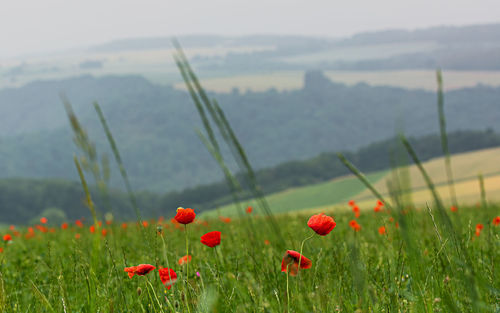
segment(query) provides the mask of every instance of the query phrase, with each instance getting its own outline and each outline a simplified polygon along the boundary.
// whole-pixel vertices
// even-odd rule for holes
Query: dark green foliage
[[[76,114],[100,153],[113,155],[92,104],[97,99],[118,146],[133,189],[145,189],[161,192],[177,190],[223,179],[220,171],[195,133],[195,125],[202,125],[188,93],[168,87],[154,85],[139,77],[107,77],[101,78],[81,77],[55,82],[34,83],[18,89],[7,89],[0,91],[0,108],[5,113],[0,116],[0,177],[34,177],[39,178],[56,177],[77,180],[72,158],[75,151],[64,110],[58,94],[63,90],[72,103]],[[405,133],[416,136],[437,132],[435,101],[436,97],[432,92],[407,90],[388,87],[372,87],[361,84],[351,87],[330,82],[318,72],[307,74],[307,86],[300,90],[279,92],[275,91],[220,94],[215,95],[247,153],[249,160],[256,169],[273,166],[286,161],[310,158],[327,151],[354,150],[367,144],[393,136],[397,119],[405,124]],[[446,93],[447,130],[451,132],[461,129],[500,129],[498,103],[500,88],[476,87]],[[116,166],[112,169],[111,186],[123,189],[123,183]],[[226,148],[220,152],[226,157],[229,153]],[[235,163],[227,165],[232,170],[237,168]]]

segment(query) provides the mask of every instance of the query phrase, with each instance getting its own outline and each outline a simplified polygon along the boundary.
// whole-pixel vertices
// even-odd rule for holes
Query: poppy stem
[[[188,301],[189,289],[188,285],[189,267],[189,262],[186,262],[186,273],[185,282],[186,292],[185,296],[188,313],[190,313],[189,300]],[[188,257],[189,259],[188,239],[187,224],[184,224],[185,230],[186,248],[186,254]]]
[[[290,264],[287,265],[286,278],[286,285],[287,301],[287,311],[285,312],[289,313],[290,311],[289,309],[290,305],[289,288],[289,268]]]
[[[220,289],[222,288],[221,285],[220,273],[219,268],[218,261],[217,246],[215,246],[213,250],[214,251],[215,263],[215,267],[216,277],[218,281],[218,288]]]
[[[314,232],[312,235],[304,239],[301,244],[299,255],[300,255],[299,259],[297,272],[297,276],[299,276],[297,282],[298,284],[298,280],[300,279],[299,273],[300,274],[301,263],[302,257],[303,247],[306,241],[312,238],[315,234]]]

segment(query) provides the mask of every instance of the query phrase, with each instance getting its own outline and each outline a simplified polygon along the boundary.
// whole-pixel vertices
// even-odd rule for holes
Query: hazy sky
[[[233,35],[264,33],[283,34],[302,34],[337,37],[350,35],[357,32],[393,28],[406,28],[411,29],[437,25],[459,25],[466,24],[500,22],[500,0],[318,0],[255,0],[249,1],[233,0],[74,0],[0,0],[0,56],[36,53],[89,45],[115,39],[129,37],[166,36],[198,33],[207,33]]]

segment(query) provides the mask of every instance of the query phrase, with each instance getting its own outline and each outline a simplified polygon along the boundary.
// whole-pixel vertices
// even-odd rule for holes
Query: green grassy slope
[[[347,176],[325,182],[297,188],[293,188],[270,195],[266,197],[273,212],[274,213],[281,213],[307,209],[313,207],[325,206],[347,201],[352,197],[364,191],[365,188],[359,180],[352,176]],[[222,207],[216,210],[206,212],[203,216],[215,216],[219,214],[223,216],[237,216],[238,214],[235,205],[231,204]],[[381,171],[366,175],[370,181],[375,183],[387,174],[387,171]],[[247,205],[256,206],[256,202],[252,200],[243,202],[246,208]]]

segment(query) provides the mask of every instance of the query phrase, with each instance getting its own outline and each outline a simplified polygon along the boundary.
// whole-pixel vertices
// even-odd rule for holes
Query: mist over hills
[[[195,108],[186,92],[169,87],[156,85],[139,76],[98,78],[85,76],[64,80],[32,83],[20,88],[0,90],[0,109],[3,113],[0,117],[0,177],[22,177],[41,178],[52,177],[77,179],[72,157],[76,149],[71,140],[72,136],[58,93],[63,92],[73,104],[77,114],[93,140],[97,143],[98,151],[109,153],[107,142],[91,103],[96,99],[101,105],[120,150],[134,188],[163,192],[181,189],[218,180],[222,177],[220,171],[195,134],[195,128],[200,128],[201,124]],[[348,86],[330,81],[317,71],[306,73],[304,88],[292,91],[240,92],[235,89],[232,93],[210,94],[219,101],[256,168],[269,167],[285,161],[308,158],[327,151],[351,150],[393,136],[396,130],[403,129],[407,134],[415,136],[437,132],[436,94],[432,92],[388,87],[374,87],[364,84]],[[448,121],[448,130],[491,128],[498,131],[500,88],[478,86],[470,88],[447,92],[445,96],[445,109]],[[112,177],[112,186],[122,188],[121,180],[115,168]]]

